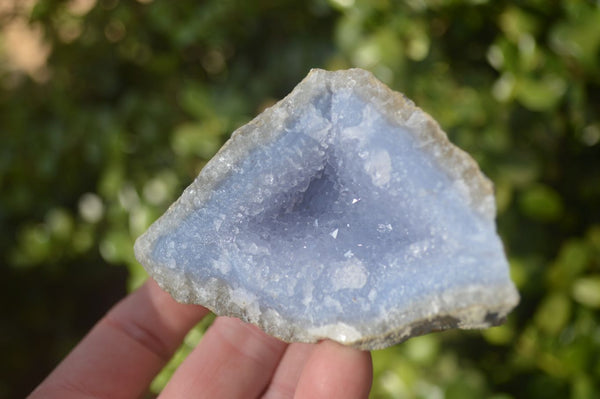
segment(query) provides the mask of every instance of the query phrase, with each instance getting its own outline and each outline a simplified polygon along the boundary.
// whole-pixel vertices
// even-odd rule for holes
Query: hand
[[[367,398],[372,380],[372,366],[370,353],[346,347],[331,341],[323,341],[317,344],[285,343],[264,333],[256,327],[233,318],[219,317],[208,330],[202,340],[176,371],[159,398]],[[177,303],[153,281],[149,280],[146,284],[116,305],[88,334],[31,395],[29,399],[46,398],[134,399],[144,395],[154,377],[171,357],[189,330],[209,312],[205,307]]]

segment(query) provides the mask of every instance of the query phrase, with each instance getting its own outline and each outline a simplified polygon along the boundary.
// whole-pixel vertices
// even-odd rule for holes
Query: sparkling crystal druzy
[[[239,317],[286,341],[314,342],[326,338],[363,349],[382,348],[430,331],[455,327],[482,328],[500,323],[519,300],[509,276],[507,263],[495,225],[495,205],[492,185],[469,155],[452,145],[434,120],[399,93],[391,91],[368,72],[356,69],[334,72],[313,70],[288,96],[243,127],[238,129],[167,212],[136,241],[135,254],[152,277],[179,302],[203,304],[217,314]]]

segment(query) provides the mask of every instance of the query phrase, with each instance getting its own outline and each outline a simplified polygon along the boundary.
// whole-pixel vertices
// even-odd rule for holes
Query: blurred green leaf
[[[598,77],[598,52],[600,48],[600,13],[600,9],[597,5],[595,6],[590,2],[575,2],[571,5],[572,11],[567,20],[561,22],[555,25],[550,34],[550,41],[552,49],[561,55],[570,58],[574,58],[583,67],[588,71]]]
[[[433,337],[429,335],[425,335],[408,341],[403,349],[408,358],[417,364],[429,364],[434,362],[437,357],[439,349],[439,342]]]
[[[590,251],[587,243],[582,240],[571,240],[564,243],[561,247],[555,262],[547,276],[550,283],[554,289],[568,289],[575,278],[585,271],[590,260]]]
[[[567,88],[567,84],[561,77],[554,75],[550,75],[539,79],[523,78],[516,83],[517,87],[516,97],[528,108],[535,111],[547,110],[554,107],[559,103]]]
[[[594,308],[600,308],[600,275],[596,276],[583,277],[576,280],[573,285],[572,292],[573,298],[578,302],[584,305]]]
[[[496,327],[492,327],[483,331],[484,338],[491,344],[496,345],[505,345],[509,344],[512,340],[514,336],[514,327],[510,325],[506,324]]]
[[[214,155],[221,145],[220,135],[221,133],[221,128],[219,123],[215,121],[214,123],[192,124],[185,124],[178,126],[173,134],[172,145],[174,152],[179,156],[194,156],[208,159]]]
[[[571,315],[571,304],[570,300],[566,295],[559,293],[553,293],[545,298],[541,305],[539,306],[535,315],[535,323],[539,329],[549,334],[557,334],[563,329],[569,320]]]
[[[549,187],[541,184],[537,184],[527,189],[520,198],[520,207],[524,214],[535,220],[544,221],[554,221],[561,217],[563,210],[563,204],[560,196],[556,191]]]
[[[516,43],[525,35],[534,34],[538,31],[539,24],[536,17],[525,10],[514,6],[510,6],[500,15],[499,24],[508,39]]]

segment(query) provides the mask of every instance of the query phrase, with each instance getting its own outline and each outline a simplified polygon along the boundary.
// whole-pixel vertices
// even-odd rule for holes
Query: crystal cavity
[[[492,185],[469,155],[451,144],[436,122],[401,94],[391,90],[366,71],[358,69],[332,72],[315,69],[285,98],[233,133],[230,139],[178,199],[135,243],[135,255],[153,278],[178,301],[204,305],[219,315],[234,316],[257,325],[270,334],[288,342],[315,342],[325,338],[362,349],[383,348],[431,331],[452,328],[484,328],[501,323],[520,298],[509,277],[508,265],[495,225],[496,212]]]

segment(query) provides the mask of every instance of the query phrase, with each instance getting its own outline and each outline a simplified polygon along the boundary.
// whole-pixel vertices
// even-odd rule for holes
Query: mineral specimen
[[[436,122],[404,96],[387,88],[367,71],[356,69],[333,72],[313,70],[288,96],[236,131],[176,202],[137,240],[134,253],[152,277],[179,302],[202,304],[218,314],[238,317],[285,341],[315,342],[327,338],[362,349],[382,348],[430,331],[451,328],[483,328],[500,323],[518,301],[518,294],[509,277],[507,263],[495,224],[495,204],[492,185],[469,155],[451,144]]]

